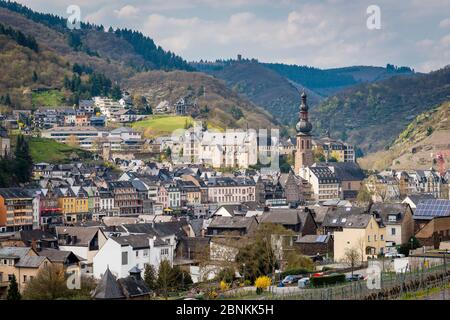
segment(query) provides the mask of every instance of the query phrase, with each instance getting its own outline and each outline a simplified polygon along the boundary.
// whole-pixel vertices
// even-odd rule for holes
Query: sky
[[[135,29],[149,36],[165,49],[173,51],[189,61],[225,59],[234,58],[239,54],[246,58],[255,58],[263,62],[276,62],[328,68],[357,65],[367,65],[384,66],[389,63],[401,66],[409,66],[420,72],[429,72],[450,64],[450,0],[361,0],[355,1],[331,0],[58,0],[19,0],[19,2],[38,11],[52,13],[68,17],[67,8],[71,5],[79,5],[82,21],[116,27]],[[373,12],[366,13],[370,5],[378,6],[380,27],[368,29],[367,22],[375,22]]]

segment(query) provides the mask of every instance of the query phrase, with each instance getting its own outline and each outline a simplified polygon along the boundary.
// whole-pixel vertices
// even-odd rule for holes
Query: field
[[[66,163],[71,161],[70,157],[72,153],[76,153],[80,158],[90,158],[90,153],[81,149],[75,148],[62,143],[60,143],[50,139],[40,138],[30,138],[29,140],[30,152],[34,162],[37,163],[41,162],[56,163]]]
[[[189,116],[175,116],[155,115],[157,116],[152,116],[144,120],[136,122],[132,124],[133,129],[137,130],[142,131],[145,137],[150,138],[156,137],[164,135],[168,135],[177,129],[182,129],[186,127],[186,125],[192,125],[194,120]]]
[[[63,105],[64,101],[64,97],[60,91],[56,90],[49,90],[51,91],[47,91],[38,93],[33,93],[32,96],[32,105],[35,106],[59,106]]]

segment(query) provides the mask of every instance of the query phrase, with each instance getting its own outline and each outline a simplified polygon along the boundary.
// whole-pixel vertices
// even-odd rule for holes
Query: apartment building
[[[9,231],[32,230],[33,226],[33,197],[26,191],[21,188],[0,188],[0,230],[9,232]]]

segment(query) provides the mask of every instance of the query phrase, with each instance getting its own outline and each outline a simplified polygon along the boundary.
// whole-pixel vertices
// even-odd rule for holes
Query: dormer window
[[[348,220],[346,218],[342,218],[341,221],[343,223],[344,223]]]
[[[396,222],[397,220],[397,216],[395,215],[389,215],[388,217],[388,221],[391,222]]]

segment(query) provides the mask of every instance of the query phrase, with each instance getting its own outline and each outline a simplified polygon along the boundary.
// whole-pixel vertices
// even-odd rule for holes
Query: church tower
[[[297,133],[296,138],[295,164],[294,167],[296,175],[299,175],[300,171],[303,167],[311,166],[313,164],[312,143],[312,138],[311,134],[312,126],[308,119],[308,112],[307,97],[304,91],[301,96],[300,115],[300,119],[296,126]]]

